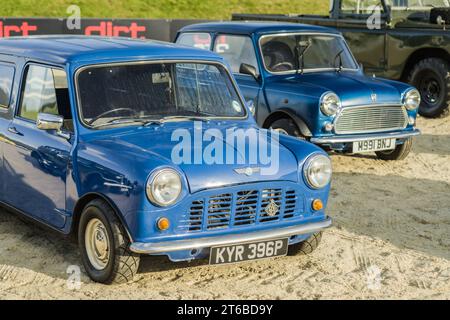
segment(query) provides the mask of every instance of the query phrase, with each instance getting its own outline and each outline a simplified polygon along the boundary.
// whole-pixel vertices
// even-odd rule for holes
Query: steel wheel
[[[137,271],[139,266],[140,256],[130,251],[130,239],[125,229],[114,211],[109,204],[100,199],[94,199],[85,206],[81,215],[78,227],[78,240],[81,256],[85,270],[91,279],[97,282],[108,284],[115,283],[125,283],[132,280]]]
[[[422,79],[420,83],[419,88],[421,95],[425,102],[432,107],[434,107],[439,104],[444,97],[442,89],[438,79],[437,80],[437,75],[431,74],[430,72],[426,75]]]
[[[90,220],[86,227],[85,238],[86,251],[89,260],[93,267],[98,270],[104,270],[108,264],[110,257],[109,239],[108,234],[104,225],[99,219],[94,218]]]
[[[408,82],[415,86],[420,92],[422,100],[419,110],[419,113],[423,116],[432,118],[437,117],[446,116],[450,114],[450,78],[448,75],[450,68],[450,64],[445,60],[438,58],[427,58],[417,63],[411,71],[408,77]]]

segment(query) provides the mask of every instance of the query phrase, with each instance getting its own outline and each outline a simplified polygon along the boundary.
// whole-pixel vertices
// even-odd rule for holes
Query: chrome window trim
[[[107,130],[108,128],[100,129],[102,128],[95,128],[86,123],[83,118],[82,113],[81,102],[78,81],[78,77],[81,72],[87,69],[94,68],[99,68],[120,66],[153,64],[176,63],[183,63],[187,64],[192,63],[212,65],[216,65],[222,67],[227,74],[239,98],[244,109],[245,115],[241,117],[202,117],[207,120],[245,120],[249,118],[249,113],[246,106],[245,101],[240,91],[235,79],[226,65],[218,61],[208,60],[193,60],[185,59],[187,60],[179,59],[159,59],[157,60],[144,60],[123,62],[111,63],[102,63],[82,66],[76,69],[74,76],[74,87],[75,87],[78,119],[83,126],[84,127],[91,130]],[[131,124],[127,124],[127,126],[131,126]]]
[[[342,71],[351,71],[356,72],[360,71],[357,61],[349,47],[345,39],[342,34],[338,34],[319,32],[286,32],[284,33],[275,33],[265,34],[259,37],[258,42],[259,52],[262,63],[266,72],[273,75],[284,75],[295,74],[299,73],[299,70],[294,70],[277,72],[271,71],[266,66],[262,49],[261,42],[264,38],[278,36],[286,36],[307,35],[328,36],[340,38],[343,42],[357,68],[342,68]],[[337,68],[310,68],[308,69],[304,69],[302,73],[309,73],[329,71],[335,71]]]
[[[21,120],[29,123],[36,124],[38,120],[29,119],[21,116],[20,114],[22,106],[24,96],[24,92],[29,69],[30,67],[35,66],[44,68],[49,69],[54,69],[66,72],[66,78],[69,74],[64,67],[58,65],[48,64],[44,62],[32,61],[28,61],[23,65],[22,70],[20,77],[20,84],[18,88],[18,96],[15,109],[13,118]],[[72,112],[71,103],[70,106],[69,104],[71,114]],[[68,87],[69,93],[70,95],[70,90]],[[72,116],[73,118],[73,113]]]
[[[261,77],[261,72],[260,67],[258,63],[258,52],[254,47],[254,43],[252,38],[251,35],[243,34],[228,33],[224,33],[218,32],[220,33],[216,33],[211,44],[211,48],[210,51],[221,56],[225,61],[227,59],[223,58],[221,54],[217,52],[215,52],[216,45],[218,37],[222,36],[239,37],[244,38],[248,38],[252,44],[253,50],[257,64],[255,67],[259,77],[260,75]],[[244,76],[248,76],[252,78],[253,78],[253,76],[245,74],[243,74],[239,72],[231,72],[234,74]]]
[[[334,127],[334,133],[340,135],[358,134],[377,133],[391,131],[403,130],[407,127],[408,123],[408,113],[405,107],[401,104],[390,104],[386,103],[384,104],[374,104],[360,105],[348,107],[342,107],[332,122]],[[336,125],[343,112],[347,110],[366,108],[370,107],[398,107],[402,110],[405,120],[403,127],[399,127],[391,128],[369,130],[355,131],[351,131],[340,133],[336,130]]]
[[[8,104],[6,105],[0,104],[0,110],[9,111],[12,101],[12,98],[15,88],[14,88],[16,76],[16,64],[14,63],[2,61],[0,61],[0,67],[5,66],[3,67],[8,67],[12,68],[13,72],[12,75],[11,86],[9,95]]]
[[[202,32],[194,31],[188,31],[186,32],[180,32],[175,40],[175,43],[182,46],[199,49],[210,51],[212,51],[213,42],[214,38],[212,33],[207,31],[200,31]],[[209,35],[210,39],[210,44],[208,49],[198,48],[197,47],[179,43],[178,41],[183,35],[187,35],[188,34],[205,34]]]

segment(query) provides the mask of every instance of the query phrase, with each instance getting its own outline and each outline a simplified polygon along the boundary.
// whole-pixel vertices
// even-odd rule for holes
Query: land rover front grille
[[[363,106],[359,107],[354,107],[344,108],[335,121],[335,134],[349,134],[364,133],[399,130],[404,129],[407,125],[408,119],[406,109],[402,106]]]
[[[196,200],[192,202],[187,213],[180,222],[178,229],[185,232],[206,231],[236,227],[283,220],[292,218],[298,214],[302,209],[303,204],[298,198],[297,192],[292,189],[286,189],[279,188],[275,189],[245,190],[229,193],[219,194]],[[268,211],[268,205],[272,209]]]

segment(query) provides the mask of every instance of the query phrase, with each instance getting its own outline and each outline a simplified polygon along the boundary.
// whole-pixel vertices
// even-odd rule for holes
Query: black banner
[[[147,39],[152,39],[164,41],[173,41],[177,31],[183,26],[206,21],[204,20],[192,20],[138,19],[80,19],[80,29],[75,26],[72,20],[52,18],[0,18],[0,37],[26,36],[41,35],[53,35],[64,34],[77,35],[114,36]]]

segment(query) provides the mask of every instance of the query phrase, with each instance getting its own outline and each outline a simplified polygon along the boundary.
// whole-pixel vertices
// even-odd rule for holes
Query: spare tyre
[[[443,8],[432,8],[430,14],[430,23],[439,24],[439,17],[441,17],[441,19],[445,21],[446,24],[450,24],[450,8],[445,7]]]

